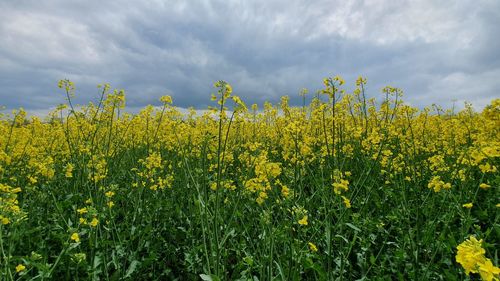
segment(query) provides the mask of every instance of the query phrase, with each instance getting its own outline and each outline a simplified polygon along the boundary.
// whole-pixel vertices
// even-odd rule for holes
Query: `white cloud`
[[[496,95],[499,61],[496,52],[499,43],[495,36],[500,30],[500,2],[494,0],[472,1],[387,1],[363,0],[343,1],[304,1],[300,0],[256,1],[99,1],[74,2],[55,0],[49,1],[22,0],[0,3],[0,94],[0,101],[10,107],[48,108],[56,98],[51,97],[58,79],[67,78],[75,80],[82,102],[89,99],[98,83],[109,82],[115,87],[126,89],[134,106],[142,106],[169,91],[182,106],[205,106],[214,80],[224,79],[234,84],[234,89],[250,102],[276,99],[283,94],[293,95],[302,87],[320,87],[323,76],[340,74],[352,80],[359,74],[367,75],[374,96],[384,84],[393,84],[403,88],[411,102],[418,105],[467,97],[482,104]],[[20,94],[33,97],[27,100],[19,99]]]
[[[440,77],[432,82],[429,86],[427,94],[423,95],[423,98],[430,100],[443,105],[449,105],[453,102],[456,102],[461,105],[465,102],[470,102],[478,109],[482,108],[490,103],[492,97],[499,97],[500,81],[497,77],[500,77],[500,68],[499,68],[488,71],[479,73],[474,73],[454,72]],[[491,93],[491,96],[484,96],[483,93]]]
[[[4,22],[1,32],[3,39],[0,44],[1,48],[10,55],[18,60],[36,64],[43,64],[55,62],[60,62],[62,63],[74,60],[87,64],[99,64],[103,58],[100,54],[98,43],[92,39],[86,26],[82,24],[66,19],[48,15],[44,15],[28,12],[30,13],[14,13],[5,15]]]

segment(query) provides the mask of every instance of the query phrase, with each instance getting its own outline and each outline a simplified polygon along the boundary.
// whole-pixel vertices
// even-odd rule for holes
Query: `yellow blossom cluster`
[[[21,192],[21,188],[17,187],[12,187],[8,185],[0,183],[0,223],[4,225],[10,224],[11,222],[22,218],[24,214],[20,208],[19,203],[17,198],[17,194]]]
[[[468,275],[471,273],[479,273],[482,279],[486,281],[499,280],[500,276],[500,268],[494,266],[490,259],[485,257],[485,251],[482,247],[483,240],[477,240],[474,236],[470,236],[470,237],[459,245],[457,247],[456,261],[461,264],[464,269],[466,274]]]
[[[479,113],[468,103],[463,109],[444,110],[436,105],[418,109],[403,102],[403,90],[390,86],[382,88],[383,100],[365,94],[367,78],[357,77],[353,92],[344,90],[345,80],[338,75],[323,80],[324,88],[314,93],[302,88],[296,97],[284,96],[272,103],[254,104],[248,108],[229,83],[217,80],[212,96],[213,104],[206,109],[180,109],[173,105],[173,98],[167,95],[160,97],[156,106],[147,106],[134,115],[125,111],[126,98],[124,90],[112,90],[109,84],[100,85],[98,101],[83,105],[74,105],[75,83],[62,79],[58,85],[67,101],[43,118],[31,116],[22,109],[0,116],[0,224],[8,238],[12,229],[27,217],[33,225],[41,213],[46,221],[57,221],[57,227],[38,225],[33,228],[42,233],[60,230],[63,234],[48,235],[51,244],[61,236],[65,247],[79,247],[78,252],[66,253],[78,264],[84,263],[91,253],[107,254],[107,247],[116,243],[136,243],[141,229],[171,237],[203,237],[203,254],[193,251],[185,254],[186,260],[178,263],[191,267],[206,258],[210,270],[226,257],[233,256],[223,247],[236,242],[232,238],[244,235],[245,249],[257,248],[251,241],[281,245],[271,234],[291,239],[285,250],[302,255],[309,260],[291,260],[289,264],[303,265],[320,259],[332,271],[338,262],[342,273],[357,265],[340,259],[350,256],[360,244],[365,230],[375,229],[377,242],[384,233],[392,233],[406,228],[391,222],[421,226],[431,211],[424,210],[413,218],[412,210],[424,202],[441,210],[449,210],[450,228],[462,223],[460,237],[474,228],[478,231],[489,231],[499,206],[498,197],[500,154],[500,99],[494,100]],[[498,279],[498,270],[486,256],[480,242],[472,237],[458,247],[457,260],[468,273],[480,274],[486,280]],[[371,263],[363,272],[376,272],[374,264],[390,263],[367,246],[363,250]],[[14,269],[21,274],[31,274],[32,266],[14,254],[13,263],[1,267]],[[348,252],[334,254],[338,242],[347,241],[354,236]],[[393,208],[387,214],[367,223],[364,216],[377,215],[382,206]],[[242,232],[239,223],[258,219],[266,223],[261,227],[245,226]],[[173,233],[154,227],[184,220],[181,225],[172,225]],[[312,265],[303,272],[321,275],[326,271]],[[357,234],[353,236],[333,232],[346,226]],[[277,255],[280,249],[272,248],[268,256]],[[22,244],[24,252],[35,243]],[[115,248],[116,259],[125,252]],[[176,251],[193,248],[182,244]],[[301,244],[301,250],[287,248]],[[437,257],[443,253],[434,252],[428,256]],[[119,268],[115,272],[127,272],[128,268]],[[394,251],[389,243],[384,250]],[[425,250],[414,255],[428,255]],[[107,255],[101,263],[112,259]],[[351,276],[356,279],[373,277]],[[98,240],[107,237],[106,244]],[[247,273],[256,269],[248,266]],[[366,258],[360,254],[359,263]]]

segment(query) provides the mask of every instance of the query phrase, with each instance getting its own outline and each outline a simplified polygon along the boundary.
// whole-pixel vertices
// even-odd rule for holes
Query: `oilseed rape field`
[[[358,77],[353,93],[346,93],[343,78],[337,76],[324,79],[323,90],[316,93],[300,90],[302,106],[291,106],[286,95],[277,104],[246,105],[227,82],[217,80],[212,91],[212,106],[201,112],[179,110],[170,96],[159,97],[162,107],[147,106],[135,115],[125,112],[125,92],[100,84],[98,102],[78,107],[72,100],[78,92],[73,82],[62,79],[58,85],[67,102],[43,118],[29,115],[22,109],[3,114],[0,119],[0,280],[499,280],[500,206],[500,99],[493,100],[484,109],[476,110],[469,103],[462,109],[444,109],[435,105],[424,108],[413,107],[404,102],[402,90],[390,86],[383,88],[377,99],[366,97],[366,78]]]

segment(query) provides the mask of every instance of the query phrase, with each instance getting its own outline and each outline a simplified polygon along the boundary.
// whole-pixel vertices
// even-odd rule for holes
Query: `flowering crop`
[[[110,85],[99,86],[100,102],[78,107],[71,101],[76,94],[76,85],[66,79],[58,84],[67,101],[45,118],[31,117],[22,109],[0,116],[0,280],[72,279],[193,280],[389,280],[458,280],[469,274],[488,280],[498,280],[499,203],[500,125],[500,99],[494,100],[479,113],[468,103],[461,111],[447,110],[435,106],[418,109],[403,103],[403,90],[389,86],[382,89],[383,101],[366,98],[367,79],[359,77],[351,94],[344,90],[345,81],[339,76],[324,79],[324,88],[313,98],[307,89],[300,90],[301,107],[291,106],[289,97],[282,97],[279,103],[247,106],[227,81],[216,81],[212,107],[198,115],[193,109],[182,114],[170,96],[160,97],[160,107],[147,106],[135,115],[124,112],[126,100],[124,90],[112,90]]]

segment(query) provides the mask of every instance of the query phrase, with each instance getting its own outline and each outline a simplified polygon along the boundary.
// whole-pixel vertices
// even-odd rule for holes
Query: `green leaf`
[[[221,279],[216,276],[211,274],[209,275],[203,274],[198,275],[203,279],[201,280],[208,281],[221,281],[219,280]]]
[[[335,237],[343,239],[346,243],[350,243],[349,242],[344,236],[338,234],[336,235],[335,236]]]
[[[361,229],[360,229],[354,225],[350,223],[345,223],[347,226],[358,232],[361,232]]]
[[[125,278],[129,278],[133,273],[136,269],[137,267],[140,263],[139,261],[135,260],[133,260],[129,266],[124,277]]]

